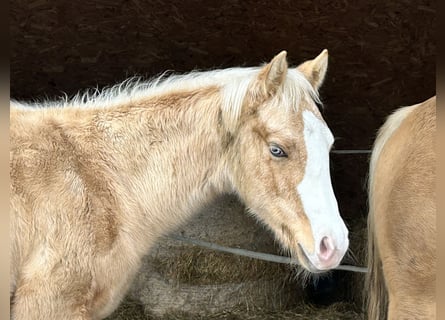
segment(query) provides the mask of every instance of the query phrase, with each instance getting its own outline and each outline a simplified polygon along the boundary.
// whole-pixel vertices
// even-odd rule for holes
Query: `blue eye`
[[[271,145],[269,149],[271,154],[276,157],[287,157],[287,155],[280,147],[275,145]]]

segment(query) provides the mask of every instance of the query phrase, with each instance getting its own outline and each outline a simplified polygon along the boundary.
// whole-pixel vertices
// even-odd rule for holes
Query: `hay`
[[[185,312],[190,315],[201,316],[219,314],[226,310],[234,310],[238,308],[249,310],[260,307],[270,310],[282,310],[294,306],[296,301],[300,300],[304,292],[295,277],[295,272],[287,265],[278,264],[187,246],[177,253],[163,252],[147,260],[148,267],[144,273],[140,273],[135,281],[133,295],[143,303],[145,310],[154,316],[161,318],[167,315]]]
[[[208,319],[217,319],[227,317],[235,319],[257,319],[268,318],[273,319],[287,316],[304,319],[305,312],[312,311],[316,320],[315,314],[326,319],[357,319],[362,303],[361,297],[364,275],[344,272],[337,272],[342,275],[334,278],[339,281],[337,290],[330,293],[335,298],[331,301],[351,301],[334,303],[334,307],[319,306],[315,307],[307,303],[309,297],[305,294],[296,270],[292,269],[288,266],[250,259],[192,247],[168,259],[153,259],[154,273],[159,274],[158,281],[155,276],[150,275],[148,294],[141,295],[146,312],[156,319]],[[362,246],[364,245],[363,233],[351,231],[351,239],[361,238]],[[361,255],[349,261],[361,260]],[[331,313],[331,318],[325,315]],[[345,312],[342,316],[338,315]]]
[[[363,316],[355,311],[351,305],[344,303],[337,303],[325,308],[321,308],[306,304],[302,304],[296,308],[284,311],[273,311],[261,309],[251,310],[239,309],[212,315],[211,316],[195,317],[185,313],[172,315],[162,318],[162,320],[182,320],[186,319],[207,320],[217,320],[221,319],[240,320],[307,320],[309,319],[314,320],[360,320]]]
[[[190,319],[199,320],[218,320],[222,319],[231,320],[323,320],[358,320],[364,318],[363,314],[353,305],[348,303],[336,303],[326,307],[313,306],[313,305],[302,303],[295,307],[287,310],[273,311],[259,308],[249,309],[239,307],[231,310],[210,315],[200,316],[195,314],[181,313],[170,314],[164,317],[157,317],[143,312],[143,307],[139,305],[134,300],[126,299],[121,305],[107,320],[137,320],[141,319],[152,320],[186,320]]]
[[[145,314],[143,305],[139,302],[131,298],[127,297],[113,313],[113,314],[106,318],[108,320],[141,320],[154,319],[151,317],[149,317]]]
[[[211,284],[236,283],[240,283],[246,281],[261,280],[278,280],[285,281],[286,275],[289,274],[289,266],[252,259],[216,252],[209,250],[192,247],[193,248],[187,248],[172,259],[154,259],[153,264],[157,272],[167,279],[170,279],[178,284],[203,285]]]

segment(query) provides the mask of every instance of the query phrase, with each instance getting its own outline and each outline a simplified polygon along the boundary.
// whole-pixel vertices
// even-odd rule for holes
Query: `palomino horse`
[[[436,166],[435,143],[436,98],[434,97],[420,104],[402,108],[389,117],[379,132],[371,157],[369,187],[368,248],[367,302],[368,308],[368,319],[435,319],[436,229],[436,203],[435,170]]]
[[[236,68],[169,77],[148,83],[127,83],[96,94],[86,94],[58,103],[43,103],[35,107],[12,101],[10,118],[11,232],[11,311],[14,319],[102,319],[113,311],[127,290],[140,265],[142,258],[158,238],[182,224],[201,206],[221,193],[235,192],[259,220],[271,229],[280,243],[299,259],[305,268],[315,273],[337,267],[348,247],[348,232],[340,216],[330,180],[329,152],[334,140],[316,105],[319,101],[317,91],[325,76],[328,55],[326,49],[316,58],[290,70],[284,50],[268,64],[254,68]]]

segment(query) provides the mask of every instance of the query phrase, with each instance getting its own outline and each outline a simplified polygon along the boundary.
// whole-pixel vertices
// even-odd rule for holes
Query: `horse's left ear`
[[[300,71],[317,91],[322,84],[326,74],[328,63],[328,50],[324,49],[315,59],[306,61],[298,66],[296,70]]]

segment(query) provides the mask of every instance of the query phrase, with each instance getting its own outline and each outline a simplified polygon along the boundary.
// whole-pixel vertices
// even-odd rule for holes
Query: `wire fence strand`
[[[364,150],[366,149],[360,150],[337,150],[333,149],[335,150],[331,150],[331,153],[338,154],[369,154],[373,151],[371,150]]]
[[[265,261],[286,264],[300,265],[299,264],[298,260],[288,257],[275,255],[271,254],[252,251],[244,249],[234,248],[224,246],[213,243],[191,238],[186,237],[178,235],[170,235],[169,238],[186,243],[206,248],[213,250],[232,254],[251,258]],[[341,265],[333,269],[336,270],[350,271],[353,272],[366,273],[368,268],[348,265]]]

